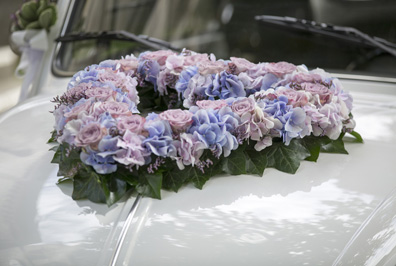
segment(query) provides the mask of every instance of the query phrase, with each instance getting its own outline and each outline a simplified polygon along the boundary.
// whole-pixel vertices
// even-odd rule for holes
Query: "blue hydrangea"
[[[93,150],[92,148],[88,147],[81,152],[80,157],[81,161],[86,164],[92,166],[97,173],[102,174],[108,174],[116,171],[117,169],[116,161],[114,160],[113,156],[118,149],[117,145],[118,137],[112,137],[108,135],[103,138],[99,143],[98,150]]]
[[[272,116],[280,121],[282,125],[282,129],[277,129],[285,144],[289,146],[291,139],[299,137],[304,137],[305,135],[307,125],[305,123],[306,118],[306,114],[304,110],[299,107],[294,108],[290,105],[287,105],[288,100],[287,97],[282,95],[277,99],[273,101],[267,101],[263,110]]]
[[[246,97],[246,92],[243,84],[236,75],[230,74],[224,71],[219,74],[216,74],[215,78],[213,81],[213,88],[208,89],[205,91],[208,96],[215,98],[217,97],[221,99],[226,99],[232,97]]]
[[[191,126],[188,130],[188,132],[197,136],[199,140],[206,144],[206,146],[214,152],[216,156],[220,156],[224,151],[224,156],[226,157],[230,154],[231,150],[235,150],[238,146],[238,143],[236,139],[227,129],[227,127],[231,129],[232,125],[235,121],[231,120],[232,116],[227,113],[221,114],[218,112],[211,109],[207,110],[201,109],[194,114],[192,118],[193,122]]]
[[[68,85],[68,89],[69,89],[80,83],[88,83],[97,81],[99,73],[103,71],[103,70],[98,69],[99,66],[97,65],[91,65],[73,75],[72,79],[71,80]]]
[[[172,131],[170,126],[167,121],[160,120],[156,120],[145,124],[145,129],[148,131],[149,135],[143,142],[143,145],[150,151],[154,154],[158,156],[166,157],[171,156],[176,156],[176,149],[173,144]]]
[[[160,70],[160,66],[157,61],[151,60],[143,60],[139,62],[137,72],[142,78],[148,82],[149,82],[154,85],[154,88],[156,92],[157,90],[157,80]]]
[[[188,85],[189,82],[192,77],[198,73],[198,67],[194,66],[190,66],[181,72],[178,80],[175,86],[176,91],[180,94],[183,95],[184,91],[187,89]]]

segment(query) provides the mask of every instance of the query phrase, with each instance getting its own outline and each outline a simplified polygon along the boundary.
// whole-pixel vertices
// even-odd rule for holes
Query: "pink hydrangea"
[[[186,133],[182,133],[180,136],[180,140],[174,141],[175,146],[177,151],[177,155],[174,159],[176,160],[179,169],[183,170],[186,165],[190,165],[194,166],[199,160],[204,150],[208,148],[205,143],[199,140],[197,136],[190,134]]]
[[[114,160],[125,165],[132,166],[136,166],[134,165],[140,166],[144,165],[146,160],[144,159],[150,154],[143,145],[144,136],[139,135],[128,130],[127,129],[122,138],[118,139],[117,143],[117,147],[122,148],[118,151],[117,151],[114,157]]]
[[[249,138],[256,141],[261,141],[264,137],[270,133],[270,129],[274,128],[275,124],[272,118],[268,117],[262,110],[262,109],[256,106],[253,113],[248,112],[244,113],[241,117],[241,127],[242,128],[238,129],[244,133],[244,139]]]

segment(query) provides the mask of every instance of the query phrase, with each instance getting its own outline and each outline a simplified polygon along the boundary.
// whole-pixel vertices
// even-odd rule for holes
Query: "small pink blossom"
[[[190,126],[192,122],[192,118],[193,114],[190,112],[186,110],[176,109],[171,109],[173,110],[168,110],[163,112],[159,114],[160,119],[168,121],[171,126],[172,130],[176,133],[184,131],[186,128]]]
[[[285,62],[279,62],[277,63],[269,63],[265,65],[265,67],[266,71],[275,75],[278,77],[283,77],[284,75],[292,73],[295,69],[296,71],[296,66],[293,64]]]
[[[252,113],[254,110],[256,105],[254,99],[249,97],[250,98],[245,98],[239,99],[233,102],[233,103],[231,106],[232,111],[241,116],[246,113]]]
[[[220,109],[223,107],[228,106],[227,102],[224,100],[200,100],[202,101],[197,101],[196,104],[199,108],[204,109],[211,109],[215,110]]]

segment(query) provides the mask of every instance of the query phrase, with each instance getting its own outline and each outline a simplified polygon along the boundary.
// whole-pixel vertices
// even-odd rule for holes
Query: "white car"
[[[211,1],[72,1],[58,1],[58,21],[50,34],[50,38],[84,32],[127,30],[136,34],[146,34],[159,39],[145,38],[139,42],[115,41],[106,35],[99,41],[90,34],[75,35],[50,46],[44,57],[39,76],[34,82],[31,97],[0,116],[0,265],[247,265],[396,265],[396,259],[396,59],[387,51],[377,52],[378,58],[371,52],[368,62],[344,58],[355,50],[345,43],[341,52],[334,48],[332,39],[321,45],[320,56],[307,53],[314,50],[315,41],[295,37],[306,33],[295,32],[288,40],[289,33],[266,26],[261,15],[276,13],[275,9],[280,8],[282,15],[329,19],[321,8],[331,11],[339,8],[339,1],[331,1],[334,5],[323,5],[324,1]],[[251,175],[221,175],[211,178],[200,191],[190,184],[184,186],[176,193],[163,190],[161,200],[132,194],[110,207],[89,201],[72,199],[72,185],[68,183],[57,184],[58,165],[50,163],[53,155],[47,142],[54,125],[52,98],[65,91],[71,75],[84,67],[110,57],[118,58],[134,51],[155,49],[144,45],[168,45],[158,39],[169,41],[173,47],[185,47],[198,51],[211,51],[223,59],[232,55],[249,57],[252,62],[283,60],[326,68],[332,71],[354,98],[353,113],[357,130],[364,139],[364,143],[356,143],[345,137],[345,147],[349,154],[321,154],[316,163],[303,161],[295,174],[287,174],[274,169],[266,169],[262,177]],[[354,14],[369,10],[371,2],[349,1],[345,9],[353,10]],[[375,6],[385,20],[389,11],[396,8],[394,2],[383,1],[381,8]],[[359,51],[373,51],[371,44],[365,43],[363,49],[355,39],[347,42],[357,46]],[[292,50],[289,58],[284,48],[297,49],[303,44],[309,45],[310,49]],[[360,72],[344,71],[347,64],[355,66]],[[279,50],[265,46],[269,42],[274,43]],[[391,52],[394,48],[389,42],[386,46]],[[340,22],[350,23],[341,15]]]

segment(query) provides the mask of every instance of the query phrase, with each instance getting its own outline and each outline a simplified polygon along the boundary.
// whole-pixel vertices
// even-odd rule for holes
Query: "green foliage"
[[[343,142],[344,133],[336,140],[332,140],[327,137],[321,137],[309,136],[302,139],[293,139],[287,147],[280,139],[273,139],[272,145],[260,151],[254,150],[255,141],[246,142],[241,145],[227,157],[216,158],[209,149],[201,157],[200,167],[188,165],[182,171],[177,166],[176,162],[167,157],[154,173],[149,173],[147,165],[131,170],[119,164],[116,172],[109,174],[97,174],[93,168],[82,163],[79,156],[80,150],[76,148],[72,149],[65,143],[50,149],[55,152],[52,163],[59,164],[58,176],[63,176],[59,179],[59,183],[69,180],[73,180],[73,200],[86,199],[100,203],[105,203],[110,206],[120,200],[127,194],[134,192],[157,199],[161,199],[161,189],[171,190],[176,192],[184,185],[191,182],[200,190],[204,185],[211,177],[224,173],[233,175],[250,174],[262,176],[266,168],[272,167],[286,173],[295,174],[302,160],[317,162],[320,152],[347,154]],[[361,136],[355,132],[349,133],[356,138],[356,142],[363,142]],[[56,136],[54,132],[49,142],[53,142]],[[152,161],[157,160],[154,155]]]

